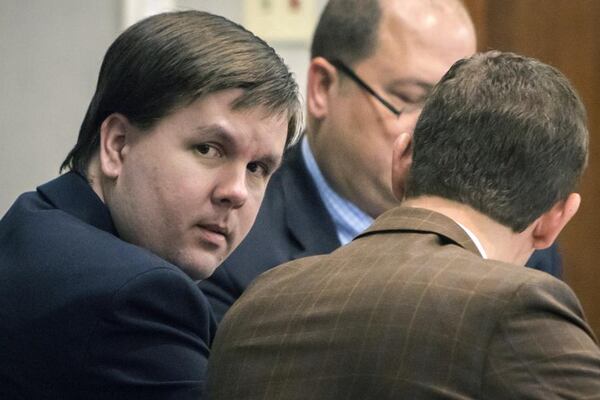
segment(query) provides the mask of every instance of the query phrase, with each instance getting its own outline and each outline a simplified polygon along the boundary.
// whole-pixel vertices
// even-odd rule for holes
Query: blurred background
[[[4,214],[17,196],[58,175],[58,167],[76,140],[80,124],[94,91],[101,60],[108,46],[125,27],[144,16],[169,9],[200,9],[225,16],[244,25],[272,44],[294,72],[303,92],[309,57],[309,46],[316,19],[327,0],[0,0],[0,215]],[[588,111],[591,141],[590,165],[581,185],[583,203],[579,213],[559,238],[564,264],[564,278],[580,298],[592,328],[600,334],[600,270],[595,263],[600,257],[600,148],[597,138],[600,130],[600,23],[600,0],[464,0],[473,18],[478,35],[480,50],[497,49],[532,56],[557,67],[571,80],[581,95]]]

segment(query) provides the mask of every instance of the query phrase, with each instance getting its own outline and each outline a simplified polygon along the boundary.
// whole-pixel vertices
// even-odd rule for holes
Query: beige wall
[[[118,12],[117,1],[33,0],[1,0],[0,6],[0,216],[7,209],[17,195],[57,175],[59,166],[68,149],[74,142],[83,115],[93,92],[100,62],[104,51],[118,30]]]

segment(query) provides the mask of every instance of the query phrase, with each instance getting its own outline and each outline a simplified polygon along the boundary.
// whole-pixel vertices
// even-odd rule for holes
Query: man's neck
[[[105,202],[104,193],[103,188],[101,184],[101,180],[100,163],[98,155],[92,157],[90,161],[85,175],[86,179],[90,185],[94,192],[95,192],[102,202]]]
[[[469,206],[439,197],[431,196],[423,196],[405,200],[402,204],[403,206],[428,209],[444,215],[468,229],[478,238],[485,251],[487,258],[520,265],[524,265],[534,250],[531,237],[531,226],[521,233],[515,233],[512,229],[497,222]]]
[[[349,242],[372,223],[373,219],[367,214],[349,200],[343,197],[332,188],[325,179],[312,153],[306,137],[304,137],[300,145],[303,159],[309,174],[315,184],[324,205],[331,217],[335,226],[339,241],[343,245]]]

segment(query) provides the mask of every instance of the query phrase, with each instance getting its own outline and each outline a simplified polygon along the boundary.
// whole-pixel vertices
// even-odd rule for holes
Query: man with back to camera
[[[460,1],[454,0],[331,0],[323,11],[313,39],[308,77],[306,137],[286,154],[286,160],[270,184],[256,222],[246,239],[209,280],[199,283],[219,319],[252,281],[261,273],[284,262],[311,255],[327,253],[348,242],[371,224],[374,217],[397,205],[391,189],[391,148],[396,137],[403,132],[412,132],[423,103],[431,88],[455,61],[475,52],[475,34],[469,15]],[[528,265],[559,275],[560,259],[554,247],[535,254]]]
[[[0,349],[0,397],[4,399],[201,399],[209,346],[215,327],[209,304],[194,281],[206,278],[246,235],[255,218],[269,178],[280,163],[285,146],[295,139],[302,121],[297,85],[281,59],[264,41],[227,19],[196,10],[156,15],[131,26],[109,47],[101,68],[97,88],[82,125],[77,143],[61,166],[71,171],[19,198],[0,222]]]
[[[209,391],[212,400],[272,398],[353,399],[600,399],[600,350],[573,291],[561,281],[545,273],[521,267],[535,250],[549,246],[579,208],[581,198],[574,190],[587,162],[588,136],[584,106],[565,77],[555,69],[536,60],[509,53],[489,52],[458,61],[434,88],[414,129],[412,167],[405,183],[411,156],[410,135],[405,133],[394,142],[392,176],[394,193],[403,203],[379,216],[371,227],[347,245],[330,254],[296,260],[262,274],[232,307],[219,326],[209,363]]]

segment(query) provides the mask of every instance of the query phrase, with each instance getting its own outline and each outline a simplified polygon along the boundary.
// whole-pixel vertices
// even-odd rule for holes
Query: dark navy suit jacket
[[[243,242],[216,271],[209,279],[201,282],[200,286],[210,301],[219,322],[227,310],[253,280],[263,272],[288,261],[307,256],[329,253],[340,246],[334,224],[306,167],[302,156],[300,143],[288,151],[284,163],[271,179],[262,205],[253,228]],[[546,250],[535,252],[527,265],[560,277],[561,262],[556,245]]]
[[[108,210],[82,177],[74,173],[68,173],[19,198],[0,222],[0,399],[202,399],[209,343],[216,326],[208,303],[193,281],[178,268],[144,249],[118,239]]]

